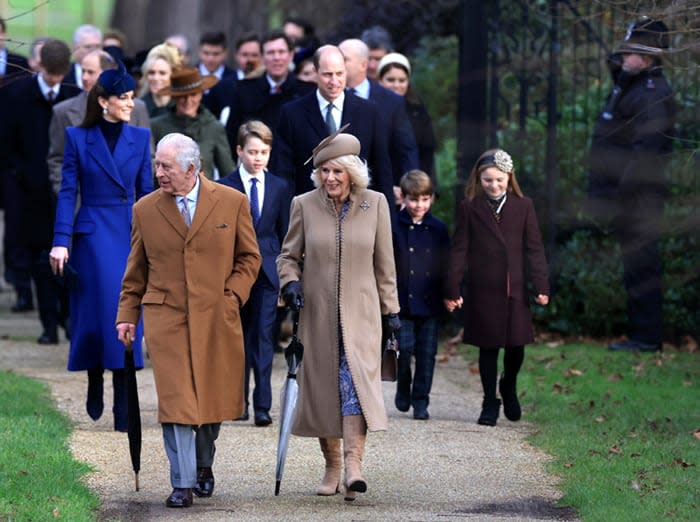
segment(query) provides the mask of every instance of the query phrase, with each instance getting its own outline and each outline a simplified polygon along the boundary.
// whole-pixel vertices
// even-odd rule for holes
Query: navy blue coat
[[[86,128],[68,127],[66,135],[61,189],[58,196],[53,245],[71,248],[69,262],[78,273],[79,284],[71,290],[70,301],[71,343],[68,361],[68,370],[82,370],[98,367],[113,369],[124,367],[124,346],[117,340],[114,327],[122,278],[130,250],[132,207],[135,201],[152,190],[152,178],[149,130],[124,124],[112,155],[99,127]],[[143,367],[141,344],[142,333],[139,328],[133,344],[136,367]],[[76,199],[80,193],[80,210],[75,215]]]
[[[266,124],[274,132],[278,128],[281,109],[283,105],[300,97],[315,89],[315,84],[299,81],[290,74],[281,86],[281,92],[277,94],[270,94],[270,85],[265,75],[258,78],[237,81],[230,104],[230,111],[226,127],[227,134],[233,157],[236,157],[237,136],[240,125],[250,120],[259,120]]]
[[[375,103],[388,129],[389,137],[389,143],[392,165],[393,184],[398,186],[402,176],[409,171],[420,168],[418,149],[413,129],[407,114],[404,98],[385,88],[374,81],[370,81],[369,100]]]
[[[280,252],[282,242],[287,232],[289,221],[290,202],[288,185],[285,180],[266,171],[265,178],[265,189],[262,210],[259,221],[255,226],[255,230],[262,260],[262,266],[258,277],[266,277],[275,288],[279,290],[279,280],[276,265],[276,259]],[[245,190],[238,169],[218,181],[245,194]]]
[[[443,309],[443,290],[445,283],[446,268],[449,260],[449,249],[450,243],[448,230],[443,222],[427,213],[420,225],[414,224],[406,209],[402,209],[398,216],[398,226],[394,228],[393,235],[394,255],[396,266],[397,284],[402,317],[431,317],[439,315]]]
[[[295,195],[302,194],[314,189],[310,176],[313,163],[303,164],[312,155],[312,151],[322,139],[329,135],[320,111],[315,90],[297,100],[284,105],[281,112],[276,144],[273,148],[273,162],[272,169],[280,176],[288,180]],[[384,194],[392,209],[394,200],[392,170],[386,131],[375,104],[352,95],[346,94],[344,100],[341,125],[351,124],[344,132],[356,136],[361,144],[360,156],[367,161],[372,181],[369,188]]]

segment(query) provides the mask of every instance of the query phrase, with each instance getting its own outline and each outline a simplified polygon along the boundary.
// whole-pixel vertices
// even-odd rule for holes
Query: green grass
[[[535,424],[537,431],[531,440],[554,457],[550,470],[562,478],[563,504],[574,506],[583,521],[611,521],[696,520],[700,511],[700,401],[700,355],[696,353],[667,352],[662,355],[650,354],[612,353],[597,345],[575,344],[553,347],[535,346],[527,348],[524,368],[519,377],[519,388],[525,419]]]
[[[15,53],[27,56],[29,52],[29,45],[34,38],[41,36],[48,36],[61,39],[71,45],[73,31],[80,25],[87,23],[93,24],[104,30],[108,26],[114,0],[13,0],[5,3],[8,8],[6,12],[0,12],[0,16],[6,19],[8,27],[8,38],[12,40],[6,43],[6,47]]]
[[[0,499],[0,520],[13,522],[55,520],[86,521],[95,520],[99,502],[98,498],[81,482],[81,478],[89,471],[89,467],[74,460],[66,442],[71,430],[68,420],[54,409],[46,386],[36,381],[4,371],[0,373],[0,483],[3,489]]]

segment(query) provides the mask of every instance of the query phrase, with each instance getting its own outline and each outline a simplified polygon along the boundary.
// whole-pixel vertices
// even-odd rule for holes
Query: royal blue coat
[[[124,346],[118,341],[114,325],[122,279],[130,249],[132,207],[135,201],[152,190],[152,174],[150,154],[150,131],[135,127],[124,124],[112,154],[109,149],[101,131],[97,126],[89,128],[69,127],[66,133],[61,189],[58,198],[53,245],[70,248],[69,264],[78,272],[78,284],[71,289],[70,300],[71,343],[68,360],[68,370],[75,371],[96,368],[118,369],[124,367]],[[136,366],[143,367],[141,344],[142,334],[139,327],[133,346]],[[75,212],[78,194],[80,198],[79,212]]]

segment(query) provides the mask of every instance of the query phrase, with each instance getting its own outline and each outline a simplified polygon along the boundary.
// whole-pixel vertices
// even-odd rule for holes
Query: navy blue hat
[[[669,32],[667,26],[661,21],[644,17],[639,20],[629,25],[625,39],[619,46],[616,52],[621,53],[641,54],[659,56],[668,50],[669,46]]]
[[[126,92],[134,90],[136,86],[136,83],[133,77],[127,73],[124,65],[121,61],[117,61],[118,65],[118,69],[111,69],[103,71],[100,75],[98,81],[99,85],[103,88],[107,96],[118,96]]]

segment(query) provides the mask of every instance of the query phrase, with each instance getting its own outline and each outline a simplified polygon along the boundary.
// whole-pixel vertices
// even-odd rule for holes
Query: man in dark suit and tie
[[[238,129],[242,123],[252,119],[260,120],[273,130],[277,128],[282,105],[314,90],[315,85],[297,80],[290,72],[290,64],[294,55],[293,47],[288,37],[281,31],[273,31],[262,39],[263,61],[266,73],[258,78],[239,81],[235,89],[234,94],[230,107],[230,112],[227,124],[227,134],[233,153],[236,149]]]
[[[267,164],[273,139],[272,131],[262,122],[253,119],[240,126],[237,139],[237,151],[241,164],[238,169],[219,181],[240,191],[248,196],[259,248],[263,259],[261,269],[251,292],[250,299],[242,311],[242,319],[245,343],[246,364],[245,385],[246,410],[239,420],[248,420],[249,388],[251,368],[256,382],[253,397],[254,421],[257,426],[268,426],[272,421],[269,412],[272,400],[271,377],[275,338],[274,334],[279,290],[279,281],[276,268],[276,259],[280,252],[281,245],[288,228],[290,203],[288,187],[286,181],[266,171]]]
[[[372,179],[371,188],[384,194],[389,202],[393,202],[392,171],[387,139],[387,132],[375,104],[353,95],[345,95],[346,79],[345,59],[337,46],[326,45],[319,48],[314,55],[314,62],[318,75],[316,90],[282,107],[272,168],[277,174],[289,180],[296,195],[310,191],[314,188],[310,177],[312,166],[308,161],[314,147],[324,138],[345,124],[350,124],[345,132],[356,136],[361,144],[360,157],[368,162]]]
[[[24,280],[22,272],[29,269],[36,286],[40,317],[44,331],[37,341],[43,344],[54,344],[58,342],[57,326],[64,320],[68,310],[64,301],[63,313],[59,315],[59,291],[49,268],[47,254],[52,245],[55,210],[55,197],[50,185],[46,158],[49,145],[48,130],[53,104],[79,94],[79,89],[61,83],[70,66],[70,49],[63,41],[48,38],[41,49],[41,66],[39,74],[13,82],[8,88],[6,118],[3,122],[0,140],[6,147],[6,157],[2,159],[9,162],[9,171],[5,181],[5,223],[8,234],[15,234],[10,246],[18,248],[18,253],[7,252],[8,272],[17,271],[18,280]],[[29,259],[28,266],[19,261],[27,255]],[[21,291],[32,293],[30,287],[18,291],[18,296]],[[14,262],[20,262],[20,266],[14,266]]]
[[[204,33],[200,38],[199,51],[199,62],[198,67],[202,78],[213,74],[220,82],[232,82],[236,77],[236,72],[225,64],[228,57],[228,52],[226,35],[220,31]],[[202,104],[214,114],[218,118],[222,107],[215,87],[205,91],[202,100]]]

